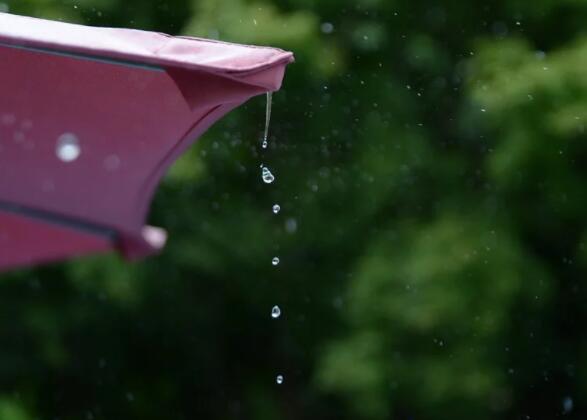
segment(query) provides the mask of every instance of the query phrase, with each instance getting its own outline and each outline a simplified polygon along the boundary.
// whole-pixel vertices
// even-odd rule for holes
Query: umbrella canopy
[[[161,177],[178,156],[218,119],[253,96],[279,89],[286,65],[293,60],[292,54],[278,49],[234,44],[134,30],[89,27],[0,13],[0,187],[0,269],[116,249],[129,258],[140,257],[161,249],[167,239],[164,230],[144,225],[152,197]]]

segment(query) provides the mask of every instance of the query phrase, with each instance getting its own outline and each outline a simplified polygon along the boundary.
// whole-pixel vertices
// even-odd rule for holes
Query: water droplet
[[[569,413],[573,410],[574,404],[573,399],[570,397],[568,396],[563,399],[563,410],[565,414],[568,413]]]
[[[262,179],[265,183],[269,184],[273,182],[274,182],[275,178],[273,174],[271,172],[267,167],[263,167],[262,170]]]
[[[74,161],[78,158],[81,153],[81,150],[77,136],[71,133],[65,133],[58,137],[56,148],[56,154],[59,159],[64,162],[70,162]]]
[[[323,22],[325,23],[322,23],[320,28],[323,33],[328,34],[332,33],[334,29],[334,25],[332,23],[328,22]]]
[[[292,234],[296,232],[297,230],[297,223],[296,219],[292,218],[290,218],[286,220],[285,225],[285,229],[287,233]]]
[[[272,264],[273,266],[277,266],[280,262],[280,261],[279,257],[274,257],[272,260]]]
[[[276,319],[280,317],[281,315],[281,309],[279,308],[280,307],[276,305],[272,308],[271,313],[272,318]]]
[[[265,149],[268,147],[268,142],[269,128],[271,116],[272,98],[272,92],[267,92],[266,99],[266,115],[264,133],[263,137],[262,148]]]
[[[278,214],[280,211],[281,210],[280,205],[276,204],[274,204],[272,209],[274,214]]]
[[[276,383],[280,385],[283,384],[284,380],[284,376],[282,375],[277,375],[276,379]]]

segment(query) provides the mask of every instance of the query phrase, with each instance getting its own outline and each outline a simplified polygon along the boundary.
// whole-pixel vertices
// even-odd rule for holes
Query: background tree
[[[587,248],[585,123],[587,119],[587,42],[584,35],[587,3],[575,0],[450,2],[361,0],[261,0],[10,0],[0,7],[19,13],[90,24],[123,26],[277,46],[295,51],[297,62],[288,69],[283,90],[275,95],[269,150],[259,149],[265,100],[255,99],[220,122],[173,167],[156,196],[149,222],[168,228],[171,238],[163,255],[130,265],[110,255],[1,275],[0,288],[0,418],[9,420],[52,419],[233,419],[413,419],[465,418],[548,419],[563,415],[579,419],[587,417],[586,308]],[[278,178],[270,187],[259,181],[259,163],[268,163]],[[275,303],[285,310],[276,322],[268,314]],[[286,375],[283,386],[273,382],[278,372]],[[276,217],[270,210],[276,201],[283,209]],[[274,255],[282,258],[279,267],[270,266]]]

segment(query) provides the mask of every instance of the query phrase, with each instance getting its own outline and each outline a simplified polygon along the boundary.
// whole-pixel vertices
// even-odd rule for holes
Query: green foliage
[[[0,418],[7,420],[30,420],[31,418],[26,412],[19,404],[14,401],[7,399],[0,399]]]
[[[587,364],[584,328],[587,268],[587,146],[584,139],[587,114],[587,41],[584,35],[587,3],[576,0],[466,2],[290,0],[4,0],[13,12],[91,24],[125,26],[293,49],[297,60],[288,70],[282,91],[275,94],[269,151],[258,148],[264,117],[264,99],[255,99],[216,124],[173,168],[157,193],[149,223],[167,228],[171,239],[162,255],[131,264],[107,255],[2,275],[0,283],[0,419],[234,419],[463,419],[587,417]],[[270,187],[259,182],[259,163],[268,164],[278,178]],[[283,307],[283,317],[276,321],[268,315],[274,303]],[[276,254],[282,259],[277,269],[269,263]],[[275,385],[277,373],[285,374],[285,384]],[[274,202],[282,206],[278,216],[270,211]]]
[[[398,231],[384,232],[359,263],[348,289],[348,309],[345,316],[353,327],[350,337],[337,342],[325,354],[321,382],[325,388],[343,391],[356,406],[357,413],[373,418],[383,418],[387,400],[395,401],[395,406],[410,403],[431,418],[439,411],[452,418],[474,414],[479,418],[491,418],[491,396],[505,391],[510,392],[506,372],[502,367],[504,356],[497,350],[508,339],[510,314],[523,304],[535,310],[542,310],[550,298],[550,280],[537,262],[532,260],[506,232],[484,224],[484,217],[441,216],[430,226],[404,226]],[[392,390],[389,394],[381,391],[387,388]]]

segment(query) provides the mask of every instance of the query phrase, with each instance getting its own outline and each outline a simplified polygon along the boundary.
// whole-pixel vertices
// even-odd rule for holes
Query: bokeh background
[[[275,95],[269,150],[261,150],[265,97],[257,97],[219,122],[170,171],[153,202],[150,223],[169,229],[170,240],[163,254],[131,265],[113,254],[0,275],[0,420],[69,419],[520,419],[587,418],[587,191],[587,32],[587,0],[398,1],[383,0],[0,0],[0,10],[85,24],[129,27],[281,47],[295,52],[297,60],[288,70],[282,91]],[[270,186],[260,182],[259,163],[269,164],[278,179]],[[277,303],[284,310],[281,319],[271,320],[271,307]],[[282,258],[279,267],[270,265],[274,255]],[[277,216],[270,209],[275,202],[282,206]],[[285,375],[284,384],[274,382],[277,374]]]

